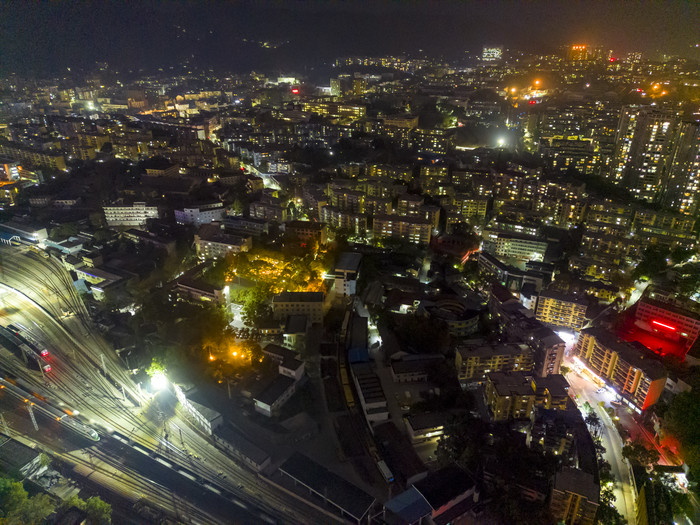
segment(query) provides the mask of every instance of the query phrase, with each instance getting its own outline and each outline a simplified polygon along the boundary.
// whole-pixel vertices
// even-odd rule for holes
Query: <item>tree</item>
[[[9,514],[25,505],[27,500],[28,496],[21,483],[4,477],[0,479],[0,510],[5,517]]]
[[[92,226],[97,229],[101,229],[106,227],[106,223],[104,215],[102,212],[94,212],[89,214],[89,221]]]
[[[152,378],[158,375],[164,375],[166,371],[166,368],[164,364],[161,359],[157,358],[153,358],[150,366],[146,369],[146,373]]]
[[[694,250],[682,247],[683,246],[677,246],[671,250],[669,255],[670,259],[673,264],[679,264],[684,262],[688,260],[695,252]]]
[[[88,517],[93,525],[106,525],[111,523],[111,516],[112,510],[111,505],[105,502],[98,497],[94,496],[89,498],[85,502],[85,507],[84,509]]]
[[[61,241],[69,237],[77,234],[78,230],[77,226],[72,223],[64,223],[52,229],[49,236],[51,240],[57,241]]]
[[[700,468],[700,427],[697,423],[700,419],[700,392],[694,388],[689,392],[683,392],[675,396],[669,405],[663,417],[663,431],[673,434],[681,443],[681,454],[684,460],[691,468],[691,475],[695,476]]]
[[[571,369],[568,367],[564,365],[563,365],[561,366],[560,367],[560,372],[562,375],[566,375],[571,372]]]
[[[645,250],[640,261],[632,273],[633,277],[636,279],[644,278],[648,279],[664,271],[668,266],[667,258],[669,257],[669,249],[665,247],[654,246],[652,245]]]
[[[660,455],[655,448],[651,449],[646,447],[639,439],[634,442],[624,445],[622,449],[622,455],[631,462],[644,466],[657,463],[660,457]]]
[[[599,506],[596,515],[596,523],[607,525],[622,525],[624,521],[622,516],[614,505],[616,498],[614,494],[612,484],[601,488],[600,495]]]
[[[260,322],[272,317],[272,309],[268,303],[269,297],[268,291],[259,285],[253,289],[246,292],[243,299],[244,303],[241,313],[243,321],[248,325],[257,326]]]
[[[599,417],[596,413],[591,410],[587,416],[584,419],[589,428],[591,429],[595,437],[599,435],[602,424]]]
[[[487,443],[488,433],[488,428],[480,418],[467,417],[450,422],[446,427],[444,435],[440,437],[436,452],[436,457],[440,465],[444,466],[455,463],[467,468],[474,467],[479,458],[480,453]]]
[[[75,495],[62,501],[59,510],[65,510],[74,507],[86,512],[88,519],[92,525],[107,525],[111,523],[111,519],[112,509],[111,505],[105,502],[98,497],[94,496],[84,500]]]
[[[4,523],[10,525],[30,525],[39,524],[54,511],[54,506],[50,497],[45,494],[40,494],[29,498],[28,495],[21,482],[18,482],[11,479],[2,477],[0,480],[0,523]]]

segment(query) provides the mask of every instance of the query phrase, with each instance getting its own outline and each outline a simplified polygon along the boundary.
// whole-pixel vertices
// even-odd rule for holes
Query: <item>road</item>
[[[599,404],[602,399],[595,394],[600,387],[589,378],[584,377],[571,366],[572,370],[567,376],[571,392],[576,395],[576,402],[580,410],[585,414],[583,406],[587,401],[602,423],[600,438],[606,450],[603,458],[610,463],[615,480],[614,491],[616,498],[615,506],[628,523],[635,523],[635,499],[631,469],[629,463],[622,455],[623,443],[609,415]]]
[[[10,287],[0,286],[0,305],[4,310],[3,324],[18,323],[31,330],[49,347],[52,370],[45,381],[41,376],[27,370],[16,358],[1,354],[0,363],[10,372],[26,381],[38,392],[79,411],[84,421],[93,424],[105,434],[114,429],[130,437],[133,441],[150,449],[168,449],[172,455],[173,463],[195,470],[201,478],[234,494],[251,507],[259,509],[283,523],[307,523],[330,522],[329,516],[278,490],[215,447],[211,441],[177,414],[160,417],[148,417],[147,398],[138,391],[117,355],[94,329],[84,306],[65,270],[56,263],[33,254],[29,256],[7,248],[1,248],[0,282]],[[177,429],[177,439],[165,440],[164,429],[167,425],[174,436]],[[73,313],[64,317],[66,309]]]

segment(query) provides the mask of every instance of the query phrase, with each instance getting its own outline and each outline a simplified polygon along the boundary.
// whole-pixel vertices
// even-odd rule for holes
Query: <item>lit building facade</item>
[[[649,350],[639,343],[629,343],[620,339],[614,334],[602,328],[595,327],[582,329],[572,352],[580,359],[597,375],[612,386],[628,405],[641,412],[656,403],[664,390],[667,377],[667,373],[660,361],[656,360]]]
[[[402,239],[417,244],[430,244],[432,225],[430,221],[419,217],[403,217],[395,215],[374,216],[372,233],[375,239],[392,238]]]
[[[566,328],[577,331],[582,329],[586,321],[587,301],[584,299],[571,294],[566,294],[551,290],[541,292],[538,301],[536,315],[537,319],[551,326]]]

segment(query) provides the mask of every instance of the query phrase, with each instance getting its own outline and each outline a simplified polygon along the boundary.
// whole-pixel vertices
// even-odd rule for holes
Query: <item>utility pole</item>
[[[0,412],[0,421],[2,424],[4,432],[7,436],[10,436],[10,430],[8,425],[4,417],[3,413]]]
[[[38,426],[33,410],[32,405],[33,407],[33,403],[29,402],[27,404],[27,409],[28,411],[34,427],[36,432],[37,431],[39,430]]]

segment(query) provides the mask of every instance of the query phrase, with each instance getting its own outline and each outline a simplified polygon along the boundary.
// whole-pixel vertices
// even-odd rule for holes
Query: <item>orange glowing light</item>
[[[537,80],[535,80],[535,85],[539,86],[541,82],[539,79]]]
[[[215,360],[215,357],[213,355],[209,355],[209,360],[211,361]]]

